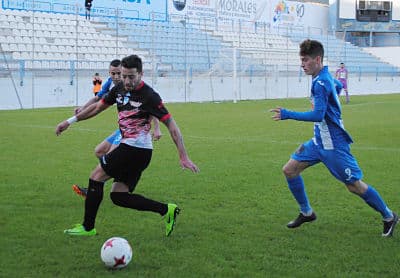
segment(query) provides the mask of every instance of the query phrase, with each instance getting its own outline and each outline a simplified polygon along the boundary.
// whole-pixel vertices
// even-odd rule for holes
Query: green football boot
[[[64,233],[69,235],[76,236],[92,236],[96,235],[96,230],[94,227],[92,230],[88,231],[87,232],[82,224],[76,224],[73,228],[65,230],[64,229]]]
[[[176,218],[180,211],[176,204],[168,204],[168,210],[165,216],[166,232],[166,236],[168,237],[172,232],[173,231],[176,220]]]

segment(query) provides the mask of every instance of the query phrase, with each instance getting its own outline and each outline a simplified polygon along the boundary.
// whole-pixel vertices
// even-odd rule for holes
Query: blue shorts
[[[106,141],[113,145],[119,145],[122,137],[121,133],[119,129],[117,129],[114,133],[105,139],[105,141]]]
[[[297,161],[302,162],[308,162],[311,166],[321,162],[325,165],[332,175],[345,184],[352,184],[356,181],[361,180],[363,174],[356,160],[350,151],[350,145],[343,146],[343,148],[330,150],[326,150],[317,145],[311,140],[309,140],[301,145],[291,156],[291,158]]]

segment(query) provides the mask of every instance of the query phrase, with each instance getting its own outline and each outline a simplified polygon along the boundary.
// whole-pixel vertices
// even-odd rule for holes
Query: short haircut
[[[124,57],[121,62],[122,67],[130,69],[135,68],[137,69],[137,72],[142,72],[142,62],[141,58],[136,55],[129,55],[131,56]]]
[[[110,66],[117,67],[119,67],[121,64],[121,60],[117,59],[115,59],[110,62]]]
[[[323,61],[324,53],[324,49],[322,43],[319,42],[319,41],[307,39],[308,40],[304,40],[300,45],[300,54],[301,56],[305,56],[307,55],[313,58],[320,56],[321,58],[321,62]]]

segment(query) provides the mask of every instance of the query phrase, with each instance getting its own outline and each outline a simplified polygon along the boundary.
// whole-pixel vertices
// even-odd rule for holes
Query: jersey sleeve
[[[100,98],[104,97],[102,96],[104,95],[108,92],[110,87],[112,83],[112,79],[110,77],[103,85],[101,91],[96,95]]]
[[[317,81],[314,86],[314,108],[312,111],[302,112],[292,111],[284,109],[281,110],[281,120],[291,119],[300,121],[321,122],[325,115],[327,107],[328,97],[329,92],[327,90],[323,81]]]
[[[154,92],[153,93],[150,99],[149,108],[149,113],[157,118],[162,122],[164,122],[171,118],[171,114],[169,113],[167,109],[164,105],[161,98],[158,93]]]
[[[106,94],[105,94],[101,100],[102,101],[105,103],[109,105],[114,105],[112,104],[116,103],[116,98],[118,90],[122,87],[120,86],[115,86]]]
[[[336,93],[339,94],[340,94],[342,89],[343,89],[343,85],[342,84],[339,80],[335,79],[334,80],[334,84],[336,89]]]

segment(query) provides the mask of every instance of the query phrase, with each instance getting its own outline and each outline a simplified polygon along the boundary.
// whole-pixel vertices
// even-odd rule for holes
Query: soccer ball
[[[107,240],[106,240],[101,248],[101,258],[107,268],[118,269],[126,267],[132,259],[132,249],[129,243],[126,239],[119,237],[113,237]]]

